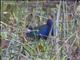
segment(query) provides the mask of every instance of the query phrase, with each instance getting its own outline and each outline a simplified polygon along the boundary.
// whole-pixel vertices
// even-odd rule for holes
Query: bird
[[[34,37],[36,35],[41,38],[46,39],[47,39],[47,38],[49,35],[50,31],[51,31],[51,35],[54,35],[54,29],[51,30],[52,26],[53,26],[53,20],[52,19],[48,19],[46,23],[46,24],[36,27],[33,29],[32,28],[30,25],[29,29],[30,31],[26,33],[26,36],[29,37]]]
[[[39,30],[39,36],[46,39],[49,35],[50,31],[51,31],[51,35],[53,35],[53,30],[52,28],[52,32],[51,29],[53,25],[53,23],[51,19],[48,19],[46,24],[41,26],[41,28]]]

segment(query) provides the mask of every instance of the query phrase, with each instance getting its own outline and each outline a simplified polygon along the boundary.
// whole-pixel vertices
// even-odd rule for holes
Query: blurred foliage
[[[36,58],[37,54],[41,53],[39,54],[41,54],[40,57],[40,58],[37,59],[47,59],[45,58],[49,59],[47,57],[51,56],[48,54],[51,52],[52,48],[52,46],[45,41],[41,39],[40,41],[36,41],[36,43],[33,42],[31,46],[29,46],[27,42],[25,43],[24,48],[27,52],[29,52],[30,55],[33,59],[33,56],[35,60],[37,57]]]
[[[16,30],[20,29],[21,30],[17,32],[19,33],[18,35],[22,35],[20,33],[24,33],[23,32],[25,28],[25,22],[28,22],[28,18],[27,21],[23,21],[25,20],[25,16],[28,15],[28,12],[24,12],[28,10],[27,8],[26,10],[26,5],[27,7],[25,0],[16,0],[18,1],[14,0],[11,0],[9,1],[13,3],[3,2],[1,2],[1,8],[2,6],[1,11],[1,20],[6,23],[9,24],[10,21],[14,22],[12,21],[16,20],[17,27]],[[43,59],[46,58],[48,59],[48,57],[51,57],[50,60],[55,60],[56,56],[53,54],[52,53],[52,48],[55,46],[53,46],[46,41],[42,39],[38,40],[35,41],[37,42],[32,42],[31,41],[32,45],[29,45],[26,41],[24,44],[23,48],[24,52],[25,55],[27,51],[31,57],[35,60],[45,60]],[[5,32],[1,32],[0,39],[1,41],[1,37],[2,38],[6,39],[7,37],[7,33],[9,32],[3,31]],[[39,15],[41,12],[43,15],[47,14],[46,11],[47,13],[47,9],[45,8],[41,8],[43,9],[39,11]],[[64,56],[62,56],[61,60],[65,60],[66,56],[65,58],[66,52],[64,51],[62,52]],[[17,35],[17,34],[13,34],[12,39],[13,41],[15,39],[16,41]],[[40,58],[38,58],[36,59],[37,55],[37,53],[40,53],[41,53],[41,54]],[[62,29],[63,27],[61,22],[60,26],[60,30],[63,31]],[[35,21],[36,20],[38,20],[39,19],[40,21],[40,17],[36,17]],[[2,49],[0,46],[0,55],[2,50]],[[25,1],[21,3],[19,3],[17,2],[20,1]],[[35,1],[33,0],[28,0],[31,1]],[[4,0],[2,1],[6,1],[8,0]],[[43,19],[41,19],[42,21],[43,23]],[[61,45],[60,49],[62,47]],[[63,48],[62,50],[64,50]],[[39,24],[39,21],[38,22]],[[38,51],[39,49],[39,52]]]
[[[2,21],[7,23],[11,20],[15,20],[15,18],[18,23],[21,19],[22,21],[22,17],[23,18],[25,14],[23,4],[22,6],[17,4],[17,2],[13,1],[12,4],[10,4],[7,2],[2,2],[1,5],[2,9],[1,7],[1,16],[2,18],[1,19]]]

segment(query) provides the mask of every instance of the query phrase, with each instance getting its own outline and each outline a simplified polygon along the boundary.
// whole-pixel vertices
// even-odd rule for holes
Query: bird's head
[[[53,24],[53,16],[51,15],[48,16],[47,24],[50,28]]]

